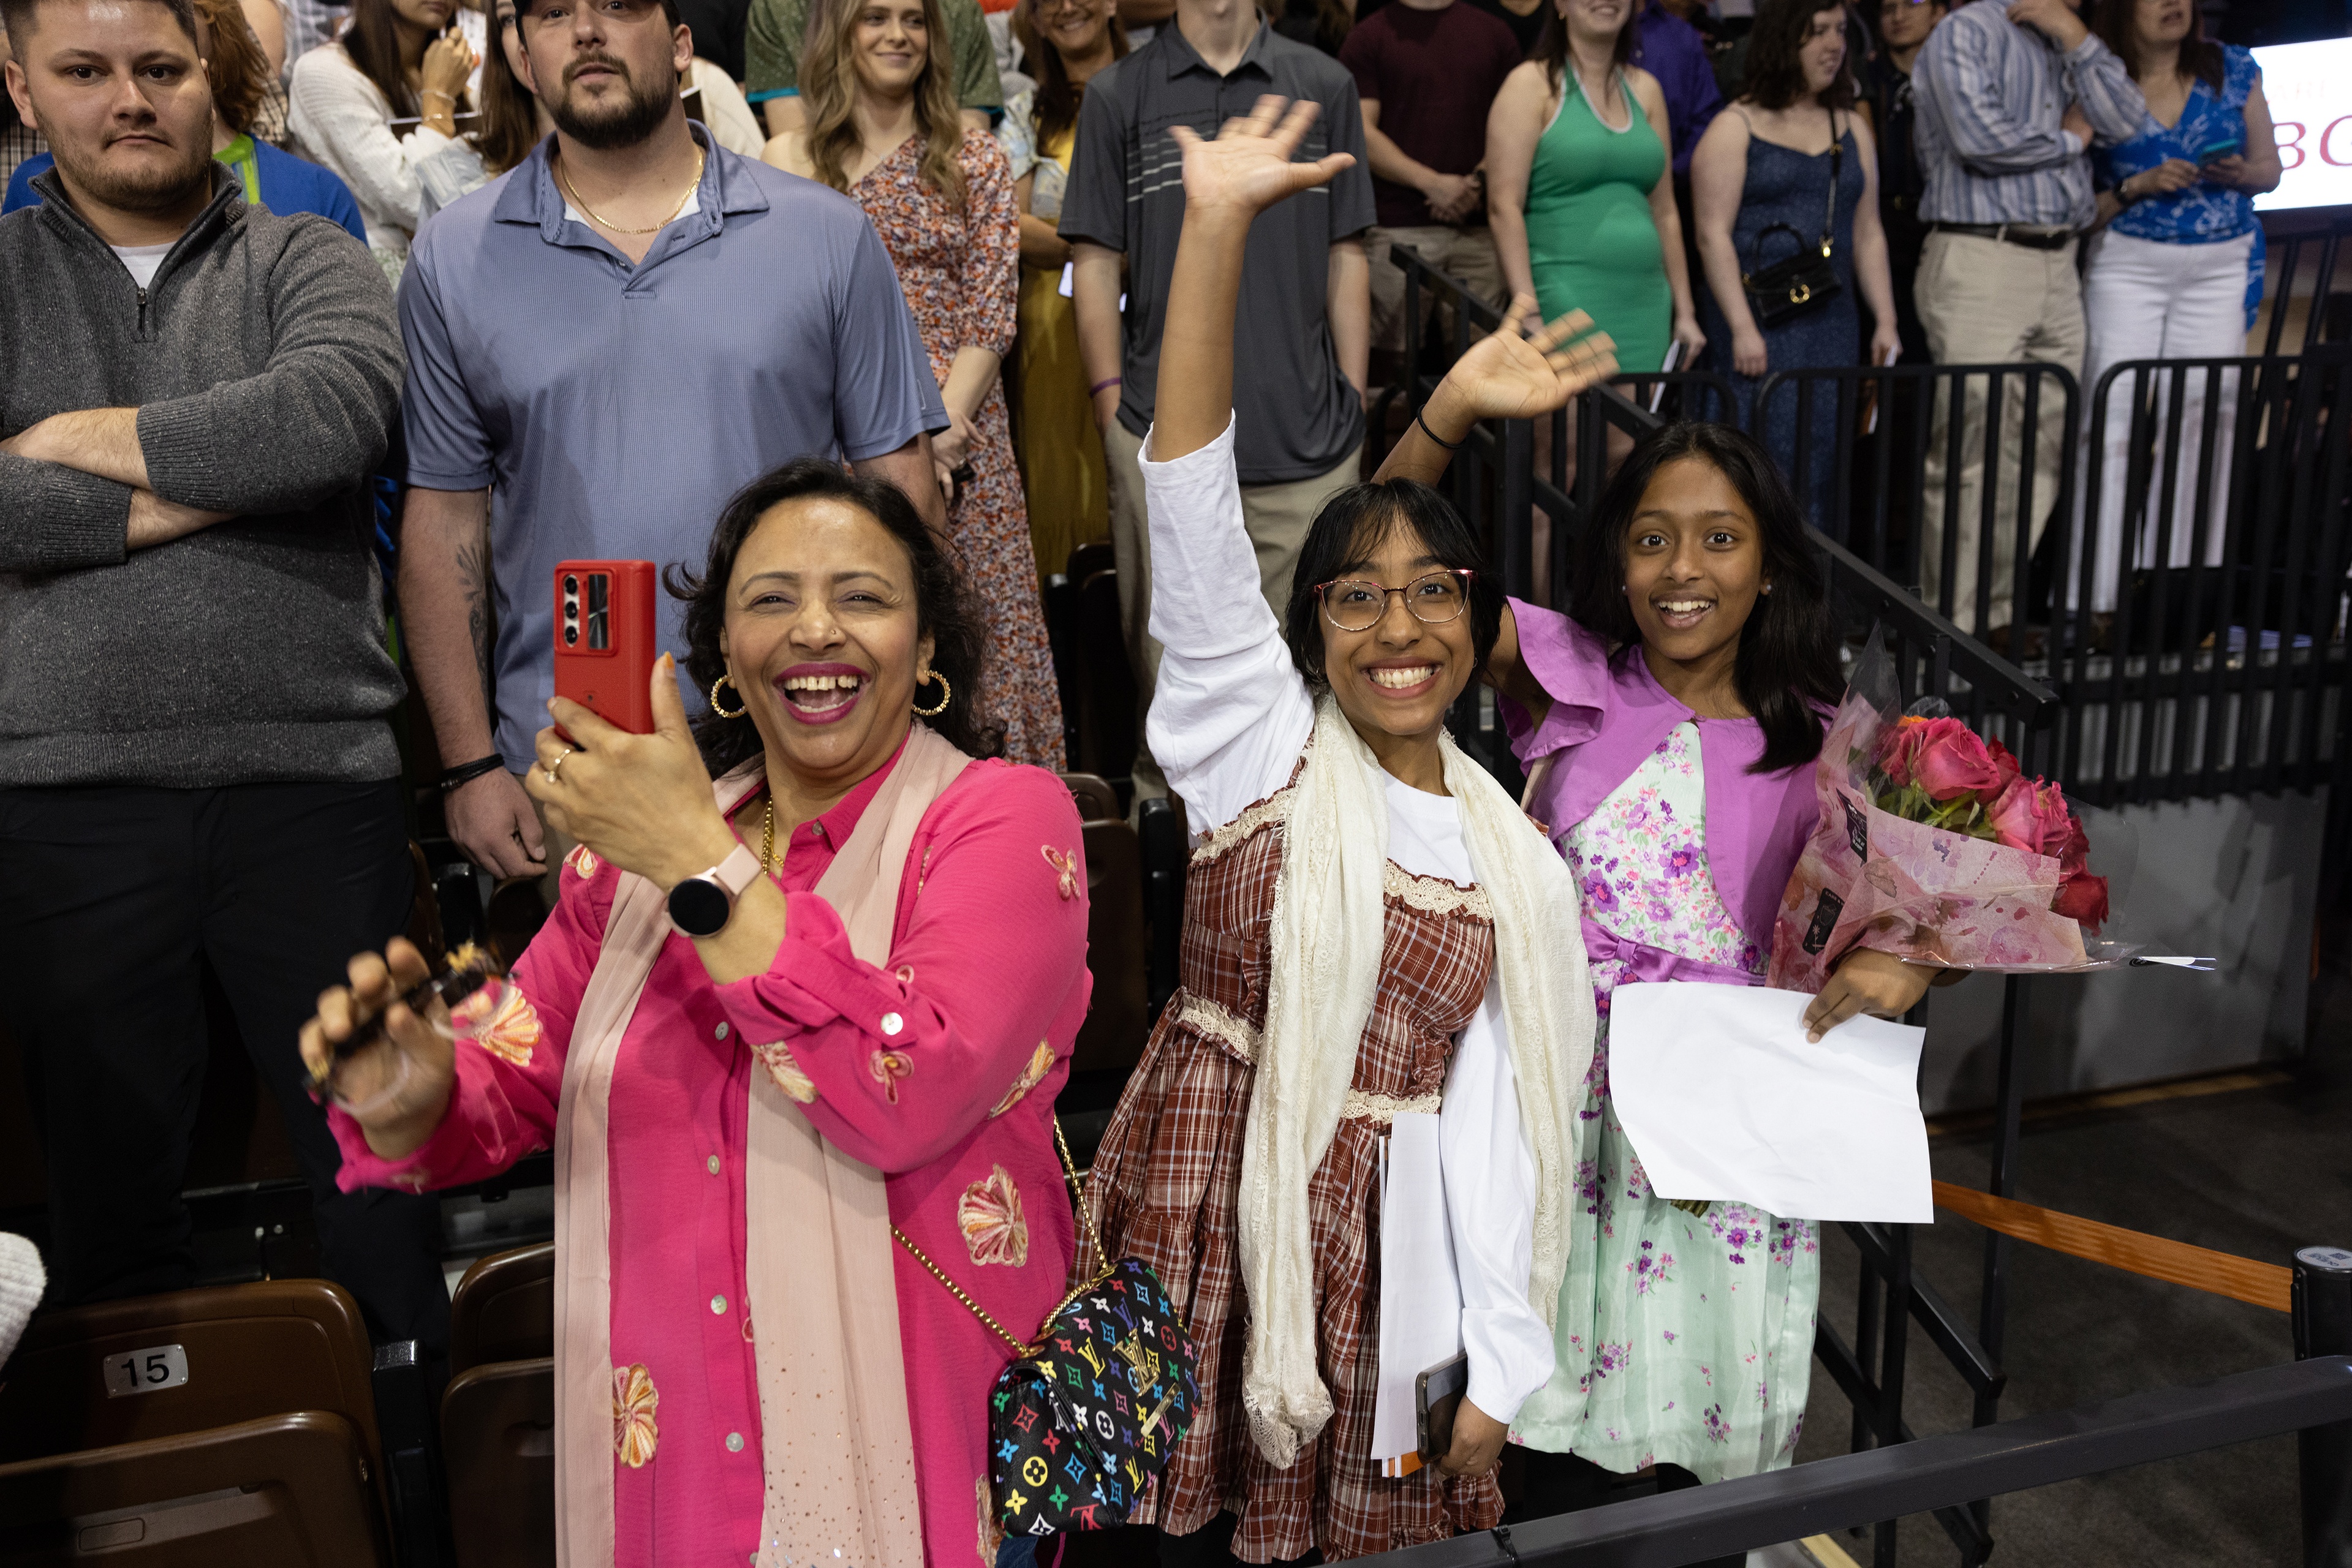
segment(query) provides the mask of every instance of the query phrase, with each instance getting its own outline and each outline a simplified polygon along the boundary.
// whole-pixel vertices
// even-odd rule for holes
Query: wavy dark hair
[[[1486,555],[1477,536],[1439,492],[1412,480],[1357,484],[1333,496],[1314,519],[1300,552],[1286,608],[1285,637],[1297,668],[1316,691],[1329,685],[1323,665],[1323,620],[1316,586],[1366,568],[1369,556],[1400,528],[1417,534],[1432,557],[1445,568],[1471,570],[1466,613],[1470,619],[1474,651],[1472,679],[1484,668],[1498,634],[1504,598],[1498,579],[1486,570]]]
[[[1758,11],[1749,39],[1744,96],[1762,109],[1777,110],[1800,103],[1809,95],[1801,55],[1815,16],[1825,12],[1839,12],[1841,35],[1844,36],[1844,11],[1835,0],[1764,0]],[[1854,102],[1853,59],[1847,58],[1820,100],[1829,110],[1851,111]]]
[[[823,458],[803,457],[786,464],[747,485],[730,498],[713,528],[702,572],[692,575],[675,563],[663,575],[667,591],[685,604],[686,665],[690,679],[704,692],[728,672],[720,643],[732,571],[743,546],[770,510],[787,501],[814,497],[841,501],[863,510],[898,540],[912,564],[919,632],[935,640],[931,668],[949,681],[954,697],[945,714],[920,720],[971,757],[1000,756],[1003,744],[1003,726],[982,722],[974,708],[988,643],[985,623],[958,566],[943,550],[905,494],[888,481],[855,475]],[[692,721],[697,742],[713,778],[760,753],[763,744],[750,716],[725,719],[712,710]]]
[[[1076,126],[1085,84],[1073,82],[1056,47],[1039,30],[1034,18],[1037,0],[1020,0],[1013,14],[1011,27],[1037,81],[1033,99],[1033,128],[1041,156],[1044,149]],[[1114,61],[1129,53],[1129,39],[1113,4],[1107,20],[1107,32]]]
[[[1577,545],[1570,607],[1572,618],[1623,654],[1642,641],[1626,593],[1626,536],[1653,478],[1666,464],[1691,457],[1710,463],[1737,490],[1762,528],[1763,572],[1771,585],[1740,630],[1734,674],[1738,696],[1764,730],[1766,750],[1749,771],[1767,774],[1807,763],[1819,757],[1823,722],[1816,705],[1835,705],[1843,694],[1836,642],[1819,563],[1796,499],[1769,455],[1753,437],[1727,424],[1682,421],[1654,431],[1638,442],[1604,491]]]
[[[475,144],[488,172],[495,176],[515,167],[527,158],[539,141],[538,101],[514,74],[505,52],[506,29],[520,26],[511,9],[501,18],[497,0],[492,0],[488,21],[488,35],[480,69],[480,123]]]
[[[2204,81],[2217,97],[2225,89],[2226,60],[2221,45],[2204,36],[2201,11],[2193,4],[2189,7],[2189,29],[2179,45],[2177,68]],[[2130,37],[2137,0],[2097,0],[2090,19],[2092,28],[2123,62],[2137,83],[2139,74],[2138,52]]]
[[[1569,63],[1570,45],[1565,19],[1555,4],[1549,8],[1545,24],[1528,57],[1543,64],[1549,85],[1556,90],[1561,90]],[[1622,73],[1630,66],[1643,8],[1637,5],[1633,7],[1616,37],[1612,54],[1612,69]],[[1600,112],[1599,106],[1594,106],[1595,114]]]
[[[351,61],[383,94],[394,119],[415,118],[420,112],[419,94],[406,81],[402,57],[398,17],[390,0],[352,0],[349,25],[339,41]],[[471,110],[470,94],[461,88],[452,107],[453,115]]]

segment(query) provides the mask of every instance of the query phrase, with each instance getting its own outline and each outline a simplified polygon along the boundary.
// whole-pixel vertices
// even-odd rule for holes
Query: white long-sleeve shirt
[[[1149,438],[1143,456],[1153,571],[1150,632],[1165,647],[1149,719],[1149,742],[1197,836],[1210,832],[1285,786],[1314,728],[1315,703],[1259,591],[1255,550],[1245,530],[1230,424],[1214,443],[1166,465],[1151,461]],[[1470,1368],[1467,1398],[1488,1416],[1508,1423],[1527,1398],[1550,1380],[1555,1362],[1552,1333],[1529,1301],[1536,1166],[1522,1129],[1500,993],[1491,978],[1483,1003],[1458,1036],[1441,1111],[1441,1151]],[[1471,885],[1475,876],[1454,800],[1423,792],[1384,775],[1391,860],[1406,872]]]
[[[341,178],[358,203],[372,250],[404,260],[419,222],[421,189],[415,164],[450,147],[453,140],[422,125],[395,135],[392,106],[379,89],[351,60],[341,43],[331,43],[311,50],[295,62],[289,89],[289,126],[303,153]]]

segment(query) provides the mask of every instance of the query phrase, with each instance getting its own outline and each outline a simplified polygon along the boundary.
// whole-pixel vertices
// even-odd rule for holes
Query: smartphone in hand
[[[656,655],[656,568],[644,560],[571,560],[559,563],[554,571],[553,664],[555,695],[580,703],[619,728],[644,735],[655,729],[650,695],[651,671]]]

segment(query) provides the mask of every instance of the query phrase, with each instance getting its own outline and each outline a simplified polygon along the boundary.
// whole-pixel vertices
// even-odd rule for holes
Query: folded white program
[[[1419,1374],[1449,1359],[1462,1348],[1462,1306],[1446,1208],[1440,1145],[1440,1116],[1406,1112],[1394,1117],[1386,1144],[1381,1209],[1379,1365],[1371,1452],[1385,1477],[1407,1476],[1418,1469],[1415,1384]]]
[[[1869,1017],[1855,1017],[1810,1044],[1801,1019],[1811,997],[1799,992],[1704,983],[1665,982],[1620,986],[1612,995],[1609,1026],[1609,1081],[1617,1113],[1654,1191],[1666,1199],[1737,1200],[1786,1218],[1932,1223],[1931,1176],[1916,1082],[1925,1030]]]

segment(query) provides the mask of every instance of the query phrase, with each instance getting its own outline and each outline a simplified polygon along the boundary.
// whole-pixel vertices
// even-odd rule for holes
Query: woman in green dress
[[[1669,171],[1669,131],[1664,95],[1654,78],[1629,62],[1641,0],[1553,0],[1556,9],[1532,55],[1507,78],[1490,111],[1486,159],[1490,225],[1509,290],[1535,294],[1545,319],[1580,308],[1615,340],[1622,371],[1637,374],[1659,370],[1670,340],[1683,344],[1682,363],[1687,367],[1706,343],[1696,317]]]

